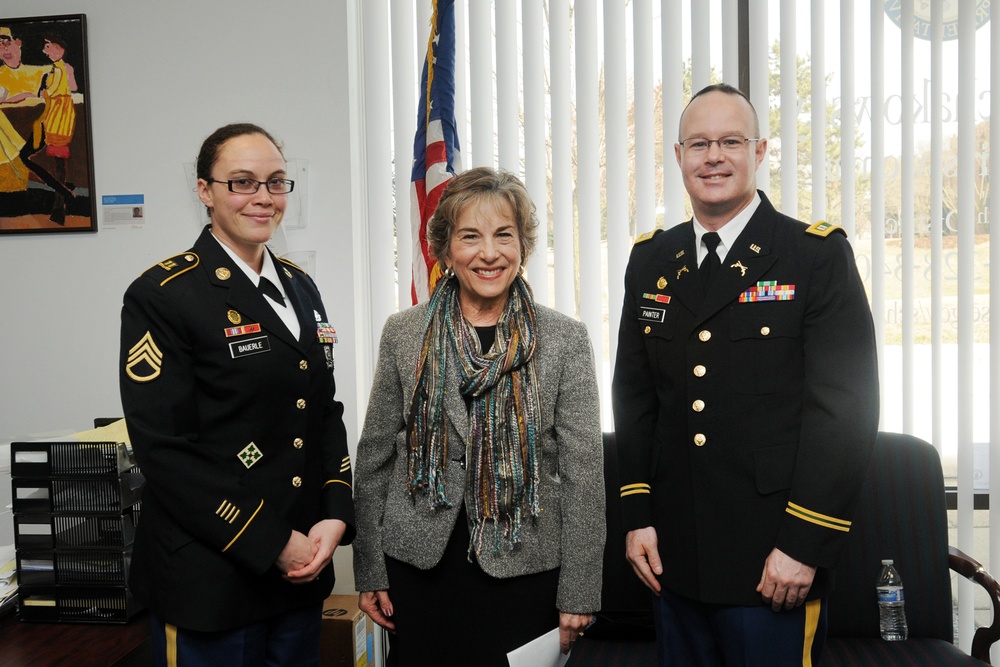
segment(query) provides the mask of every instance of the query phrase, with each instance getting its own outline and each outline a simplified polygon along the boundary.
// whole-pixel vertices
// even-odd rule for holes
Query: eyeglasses
[[[246,177],[226,180],[205,179],[210,183],[220,183],[227,184],[230,192],[241,194],[252,194],[256,193],[261,185],[265,185],[267,191],[271,194],[287,194],[293,191],[294,181],[289,179],[276,178],[272,178],[265,181],[259,181]]]
[[[689,152],[695,154],[707,153],[713,143],[717,143],[721,150],[728,153],[734,153],[743,149],[746,144],[750,142],[759,141],[759,138],[748,138],[741,135],[729,135],[718,139],[712,140],[701,137],[692,137],[678,143]]]

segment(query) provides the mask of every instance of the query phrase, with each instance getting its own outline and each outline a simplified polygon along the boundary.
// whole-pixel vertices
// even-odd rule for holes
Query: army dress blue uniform
[[[135,597],[165,623],[189,630],[217,632],[248,625],[321,603],[334,584],[332,563],[313,582],[294,585],[283,580],[274,563],[295,529],[305,535],[321,519],[341,519],[349,526],[340,544],[349,544],[354,535],[352,476],[341,403],[335,400],[333,369],[333,330],[313,280],[299,268],[271,257],[302,328],[296,341],[274,309],[206,227],[192,249],[154,265],[128,287],[122,311],[120,385],[128,432],[146,482],[129,583]]]
[[[762,192],[760,204],[723,261],[707,294],[703,295],[691,220],[635,244],[628,266],[613,389],[616,435],[619,449],[624,530],[655,526],[664,573],[658,578],[664,589],[700,603],[750,606],[763,604],[757,587],[765,560],[775,547],[799,561],[819,567],[808,600],[826,596],[831,586],[830,571],[847,534],[874,447],[879,413],[874,334],[871,313],[851,247],[840,228],[822,223],[809,226],[777,212]]]

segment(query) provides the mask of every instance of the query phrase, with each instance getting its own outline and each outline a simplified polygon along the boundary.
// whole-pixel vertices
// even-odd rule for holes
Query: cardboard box
[[[354,595],[331,595],[324,602],[321,641],[321,665],[334,667],[367,667],[375,664],[374,643],[374,623],[357,606],[358,596]]]

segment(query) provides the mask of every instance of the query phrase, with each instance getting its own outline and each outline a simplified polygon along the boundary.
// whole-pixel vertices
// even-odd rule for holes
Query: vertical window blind
[[[879,343],[883,430],[909,432],[933,443],[942,454],[948,480],[957,486],[957,545],[1000,572],[1000,531],[989,531],[990,554],[976,552],[973,494],[988,494],[993,513],[1000,513],[1000,426],[1000,363],[989,353],[995,337],[988,323],[995,283],[989,214],[1000,207],[989,185],[988,157],[995,147],[990,92],[997,82],[1000,50],[986,0],[955,3],[867,0],[517,0],[506,2],[457,1],[456,107],[463,167],[486,165],[511,170],[525,181],[537,207],[540,241],[526,272],[538,300],[585,322],[598,360],[605,427],[611,429],[609,387],[623,293],[622,280],[632,240],[643,232],[680,223],[691,215],[674,155],[679,116],[692,91],[719,80],[737,85],[744,70],[770,151],[758,174],[758,184],[783,212],[808,222],[823,219],[843,225],[852,241],[871,300]],[[408,192],[420,70],[427,47],[431,0],[356,0],[356,58],[349,65],[358,84],[358,209],[365,215],[355,228],[362,268],[358,277],[360,381],[368,387],[382,323],[391,312],[409,306],[413,239]],[[958,588],[960,645],[968,649],[974,627],[974,599],[962,583]],[[748,45],[749,61],[740,61],[741,39]]]

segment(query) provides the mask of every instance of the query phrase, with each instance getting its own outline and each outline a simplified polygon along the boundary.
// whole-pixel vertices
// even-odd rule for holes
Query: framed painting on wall
[[[7,19],[0,17],[0,234],[96,231],[97,225],[89,94],[85,14]]]

